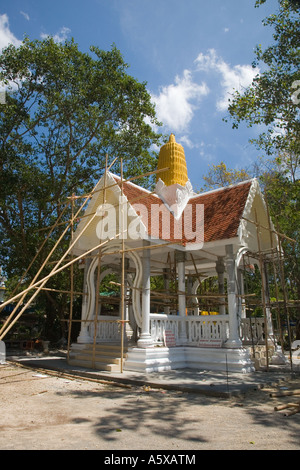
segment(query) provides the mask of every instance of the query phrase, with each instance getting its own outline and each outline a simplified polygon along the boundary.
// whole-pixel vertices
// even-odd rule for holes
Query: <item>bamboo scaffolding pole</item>
[[[271,229],[262,225],[256,221],[253,221],[247,218],[242,216],[241,218],[257,226],[259,225],[260,227],[277,235],[280,237],[284,238],[294,243],[296,243],[296,240],[292,239],[293,238],[288,237],[284,234],[281,233],[277,230]]]
[[[98,182],[92,191],[88,194],[80,196],[74,196],[74,199],[90,198],[96,193],[104,190],[105,189],[109,189],[116,186],[120,186],[118,182],[117,182],[102,188],[104,187],[96,189],[98,184]],[[136,177],[128,178],[130,179],[125,180],[125,183],[128,182],[132,181],[136,179],[151,175],[152,174],[159,173],[168,169],[170,168],[165,168],[163,169],[157,170],[150,172],[145,173]],[[68,222],[68,221],[64,222],[60,223],[62,224],[54,224],[54,226],[45,227],[45,228],[39,230],[45,230],[52,229],[52,227],[62,225]],[[140,196],[134,199],[139,200],[141,198],[147,197],[151,195],[156,193],[154,191],[147,194],[144,196]],[[87,217],[94,214],[95,213],[90,213],[92,214],[83,215],[79,217],[74,217],[79,220],[80,219]],[[67,198],[71,200],[72,196]],[[113,163],[114,163],[117,158],[116,156],[116,158]],[[79,213],[82,209],[81,207]],[[84,205],[86,202],[85,200]],[[133,201],[130,202],[134,202],[134,200]]]
[[[252,353],[253,357],[255,357],[255,345],[256,347],[254,340],[252,320],[251,315],[251,311],[253,311],[250,306],[249,303],[245,302],[246,316],[247,319],[247,309],[250,313],[250,317],[249,317],[251,341]],[[248,283],[246,277],[246,283],[245,281],[246,288],[246,292],[248,295],[249,289]],[[246,266],[245,259],[245,253],[243,253],[243,264],[244,268]],[[249,299],[244,299],[247,300]]]
[[[53,228],[48,234],[39,248],[26,270],[22,275],[17,285],[14,289],[12,293],[12,296],[16,291],[17,289],[20,285],[32,266],[35,261],[42,250],[44,246],[50,237],[54,230],[54,228],[59,224],[57,224],[53,226]],[[63,215],[67,208],[69,204],[69,202],[67,202],[66,206],[60,214],[56,222],[58,222]],[[0,312],[1,312],[5,305],[4,303],[0,305]]]
[[[21,297],[21,298],[3,325],[0,330],[0,335],[5,327],[6,323],[10,322],[10,321],[13,317],[24,299],[25,295],[23,297],[23,292],[21,292],[14,297],[2,303],[1,306],[0,311],[7,305],[13,301],[15,299]],[[28,272],[34,261],[37,257],[41,250],[44,245],[49,238],[54,229],[53,227],[53,229],[48,235],[44,241],[44,242],[38,251],[38,252],[21,278],[21,279],[18,284],[19,286],[25,276]],[[30,285],[35,281],[42,270],[46,261],[49,259],[49,255],[42,265],[38,272],[34,277]],[[13,292],[15,292],[15,288]]]
[[[277,272],[274,260],[274,256],[272,256],[272,265],[273,269],[274,281],[276,300],[276,311],[277,321],[279,328],[280,341],[282,353],[284,354],[284,343],[283,334],[280,315],[280,306],[278,302],[279,297],[279,293],[277,279]],[[270,230],[271,230],[270,221],[270,217],[269,206],[265,196],[266,203],[267,209],[268,222]],[[270,232],[270,238],[271,250],[273,250],[273,237],[271,231]]]
[[[46,288],[45,287],[41,288],[42,291],[46,291],[59,293],[66,294],[71,294],[72,292],[72,290],[65,290],[50,288]],[[73,295],[87,295],[87,294],[83,292],[75,291],[73,289]],[[36,290],[39,287],[35,287]]]
[[[102,251],[101,253],[101,248],[99,248],[98,257],[97,269],[96,294],[96,299],[94,317],[94,333],[93,338],[92,361],[92,366],[94,369],[95,365],[95,353],[96,343],[98,324],[98,316],[99,304],[100,282],[100,277],[101,259]],[[103,200],[103,204],[105,204],[106,200],[106,187],[107,165],[108,157],[106,153],[105,165],[104,182]]]
[[[207,295],[191,294],[187,294],[183,291],[177,290],[174,294],[168,293],[165,290],[164,292],[152,291],[152,295],[154,296],[173,299],[176,300],[178,295],[178,294],[183,295],[185,294],[187,298],[198,298],[202,299],[213,300],[215,299],[218,304],[223,297],[224,299],[224,295],[219,294],[213,295]],[[110,281],[110,284],[120,286],[122,284],[114,281]],[[130,289],[139,290],[137,291],[142,291],[142,288],[130,286]],[[224,304],[227,305],[227,301],[224,301]]]
[[[136,201],[140,201],[147,198],[152,195],[156,194],[154,190],[153,192],[149,192],[149,193],[142,196],[140,195],[134,198],[130,201],[130,204],[132,204],[136,202]],[[97,211],[86,214],[85,214],[78,218],[80,220],[91,216],[97,214]],[[111,204],[109,205],[113,208],[119,207],[119,202],[114,203],[116,204]],[[102,191],[105,188],[101,188]],[[108,188],[109,186],[105,187]],[[114,186],[116,186],[115,185],[111,185]],[[119,184],[115,184],[117,185]]]
[[[94,369],[95,365],[95,352],[97,333],[98,323],[98,319],[99,299],[100,279],[101,253],[101,248],[99,248],[99,252],[97,268],[97,274],[96,289],[97,287],[96,296],[95,308],[94,317],[94,329],[93,340],[92,359],[92,366]]]
[[[75,265],[71,264],[70,269],[70,287],[71,291],[70,296],[70,304],[69,321],[68,330],[67,351],[67,360],[69,361],[70,344],[71,336],[72,321],[73,315],[73,302],[74,280],[74,266]],[[72,222],[71,229],[71,243],[72,243],[74,236],[73,226],[74,208],[74,197],[72,197],[71,202],[71,218]]]
[[[285,390],[276,392],[272,392],[270,393],[270,397],[282,397],[289,396],[300,395],[300,389],[296,389],[292,390]]]
[[[40,291],[49,278],[61,271],[61,270],[74,263],[76,259],[81,259],[83,256],[78,257],[68,263],[61,268],[58,269],[58,265],[59,266],[78,240],[82,235],[94,219],[97,213],[94,213],[88,223],[71,244],[65,253],[62,257],[57,263],[49,275],[37,282],[32,284],[26,289],[24,291],[8,301],[8,304],[17,298],[25,295],[30,290],[34,288],[38,287],[36,291],[31,298],[21,310],[13,321],[12,321],[10,326],[8,326],[9,321],[6,321],[1,329],[0,334],[1,339],[4,337],[26,309],[32,302],[36,296]],[[86,199],[70,222],[53,249],[51,251],[47,258],[47,261],[53,253],[56,248],[67,231],[77,217],[80,212],[83,208],[87,201],[91,198],[93,194],[96,190],[97,184],[89,195],[85,196]],[[157,171],[149,172],[143,175],[140,175],[139,178],[147,175],[157,173]],[[88,253],[93,252],[95,248],[86,252]],[[133,177],[126,181],[129,181],[137,178]],[[45,262],[41,268],[41,269],[45,266]],[[103,244],[111,240],[111,239],[103,243]],[[100,188],[102,191],[104,188]],[[15,308],[14,311],[15,312],[17,308]],[[36,279],[38,275],[34,278]],[[163,169],[159,171],[163,171]],[[107,189],[106,185],[105,189]],[[42,284],[41,286],[38,284]]]
[[[21,298],[20,299],[15,306],[13,310],[2,326],[0,330],[0,336],[6,326],[11,320],[15,314],[22,303],[25,297],[26,291],[28,291],[33,287],[34,283],[42,271],[48,260],[52,255],[54,251],[60,242],[62,238],[62,235],[50,252],[42,264],[36,275],[35,275],[28,288],[28,289],[17,294],[5,302],[2,303],[1,307],[3,308],[7,305],[11,303],[15,300],[19,298]],[[63,233],[65,234],[67,230]],[[27,271],[27,273],[29,269],[28,267]]]
[[[166,243],[150,245],[147,245],[145,248],[144,246],[128,248],[129,249],[119,250],[110,252],[106,252],[102,255],[105,256],[121,253],[124,251],[124,253],[129,252],[138,251],[146,249],[152,249],[161,248],[166,246],[175,245],[181,245],[177,242],[168,242]]]
[[[90,195],[86,196],[86,198],[84,202],[83,202],[71,221],[69,223],[57,241],[44,262],[28,288],[11,298],[7,301],[2,304],[2,307],[4,307],[15,300],[16,300],[23,295],[29,291],[35,285],[34,283],[40,273],[45,266],[46,262],[48,261],[59,244],[66,234],[68,230],[83,208],[88,201],[92,196],[93,191],[94,191],[97,186],[98,185],[96,185]],[[65,254],[63,259],[73,246],[71,245]],[[62,259],[62,257],[57,263],[61,263]],[[1,335],[2,330],[1,328],[0,333]],[[77,242],[77,239],[74,241]]]
[[[11,328],[14,324],[20,317],[24,311],[32,301],[39,292],[44,285],[51,277],[60,272],[71,265],[71,264],[76,262],[80,259],[82,259],[85,255],[90,253],[96,250],[102,246],[103,246],[114,239],[118,238],[121,234],[120,233],[116,235],[116,236],[102,242],[98,245],[90,249],[84,253],[78,256],[72,260],[56,270],[56,271],[52,272],[44,278],[39,281],[33,286],[30,288],[33,288],[38,287],[37,291],[18,314],[11,324],[3,333],[3,330],[0,336],[0,340],[4,339],[3,338]],[[43,284],[40,286],[38,285]]]
[[[268,341],[268,324],[267,320],[266,301],[265,297],[266,295],[265,277],[264,266],[262,259],[261,252],[261,248],[260,233],[259,231],[260,225],[258,224],[257,213],[255,208],[256,231],[259,254],[260,270],[261,274],[262,292],[262,298],[264,317],[264,330],[265,336],[266,358],[266,364],[267,372],[269,369],[269,357],[268,350],[269,352]]]
[[[92,221],[94,217],[88,222],[84,229],[78,236],[71,244],[64,254],[52,270],[48,276],[34,284],[34,280],[38,277],[45,264],[45,261],[42,266],[28,288],[24,290],[21,294],[21,298],[20,300],[14,309],[12,313],[13,315],[17,310],[17,309],[25,297],[25,294],[30,290],[34,288],[41,283],[37,290],[33,293],[31,298],[21,310],[18,314],[16,320],[12,321],[12,327],[15,322],[22,314],[31,303],[50,277],[60,271],[55,271],[62,262],[67,255],[71,250],[75,244],[82,235]],[[6,321],[0,331],[0,338],[4,337],[3,332],[9,321]],[[5,335],[8,331],[8,328],[5,332]],[[70,266],[72,263],[70,261]],[[64,268],[67,266],[65,264]]]
[[[118,317],[110,319],[104,319],[100,316],[97,321],[100,323],[102,322],[105,323],[121,323],[122,320],[119,318]],[[76,323],[94,323],[95,319],[94,318],[92,319],[73,319],[72,322]],[[69,322],[69,319],[63,319],[61,321]],[[128,323],[129,321],[124,320],[124,323]]]
[[[124,237],[122,237],[122,262],[121,285],[121,355],[120,368],[120,372],[123,373],[124,350],[124,319],[125,287],[125,271],[124,273],[125,265],[125,244]],[[122,224],[121,228],[124,229],[123,225],[124,223],[124,212],[123,189],[123,160],[121,157],[121,191],[122,199],[121,216]]]
[[[135,180],[138,179],[160,173],[170,169],[171,168],[167,167],[162,169],[151,171],[152,172],[147,172],[143,174],[133,177],[127,179],[123,181],[123,183],[127,183]],[[109,189],[120,184],[117,182],[106,187],[106,189]],[[93,194],[98,192],[102,190],[104,188],[99,188],[94,191]],[[83,198],[87,196],[85,195],[81,195],[83,196],[77,196],[77,198]]]
[[[281,240],[279,237],[279,251],[278,255],[279,263],[280,274],[281,284],[283,292],[283,302],[285,314],[286,314],[287,326],[289,341],[289,345],[290,361],[291,371],[293,371],[293,362],[292,358],[291,341],[291,336],[290,319],[288,305],[288,300],[285,283],[284,280],[284,269],[282,257],[282,247]],[[278,222],[277,220],[277,224],[278,226]]]

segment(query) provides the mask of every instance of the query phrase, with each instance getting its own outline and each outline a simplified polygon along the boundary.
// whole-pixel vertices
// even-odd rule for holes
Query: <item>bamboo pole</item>
[[[94,332],[93,339],[92,360],[92,366],[94,369],[95,365],[95,350],[97,333],[98,321],[99,298],[100,280],[100,269],[101,261],[100,263],[101,257],[101,248],[99,248],[99,252],[97,269],[97,273],[96,290],[97,288],[96,295],[95,309],[94,316]]]
[[[176,242],[166,242],[166,243],[150,245],[145,246],[147,247],[142,246],[138,247],[134,247],[127,249],[109,252],[105,252],[103,256],[111,255],[119,253],[122,253],[122,251],[127,252],[138,251],[146,249],[151,249],[160,248],[171,245],[181,245],[180,243]]]
[[[71,244],[67,250],[52,270],[48,276],[34,284],[31,283],[31,285],[21,293],[22,298],[18,303],[13,312],[15,312],[22,301],[25,297],[25,294],[30,290],[34,288],[41,283],[41,284],[29,300],[21,310],[11,325],[12,326],[21,315],[32,302],[36,296],[51,276],[61,271],[57,270],[58,266],[59,266],[78,240],[82,235],[89,225],[93,220],[95,216],[89,220],[87,224],[82,231],[75,240]],[[2,340],[3,335],[3,331],[9,322],[6,321],[0,331],[0,337]],[[65,268],[69,263],[68,263],[62,268]],[[5,333],[5,335],[8,331],[8,327]],[[42,267],[39,271],[39,274],[42,269]],[[34,279],[38,278],[36,275]],[[71,266],[72,262],[70,262]]]
[[[71,291],[70,296],[70,306],[69,319],[68,332],[67,353],[67,361],[69,361],[70,346],[71,334],[72,323],[73,313],[73,302],[74,280],[74,267],[73,263],[70,267],[70,287]],[[71,201],[71,218],[72,222],[71,229],[71,242],[73,241],[74,235],[73,219],[74,215],[74,198],[72,198]]]
[[[25,298],[24,291],[21,292],[7,301],[3,302],[1,305],[0,311],[7,305],[17,298],[21,297],[17,304],[3,325],[0,330],[0,335],[5,328],[6,324],[8,324],[13,317],[19,307],[24,299]],[[52,255],[53,249],[50,254],[46,257],[46,259],[31,282],[30,285],[31,286],[37,278],[40,273],[51,255]],[[33,261],[32,261],[26,271],[23,275],[19,283],[20,284],[22,279],[24,278],[26,274],[29,270],[33,263]],[[44,241],[45,243],[53,231],[55,227],[55,224],[50,232]],[[41,247],[38,252],[39,253],[44,245],[44,243],[43,243]],[[37,255],[34,257],[34,261],[36,259]],[[14,291],[15,292],[16,288]]]
[[[266,358],[266,364],[267,372],[269,369],[269,357],[268,350],[269,352],[268,343],[268,329],[267,318],[266,305],[266,301],[265,297],[266,293],[264,265],[263,264],[261,252],[261,243],[259,233],[259,229],[260,225],[258,224],[256,208],[255,210],[256,230],[259,255],[260,269],[261,273],[262,289],[262,298],[264,317],[264,330],[265,336]]]
[[[115,236],[109,239],[108,239],[78,256],[72,260],[56,270],[56,271],[52,272],[44,278],[37,282],[32,288],[38,287],[38,288],[36,292],[19,313],[15,319],[13,321],[10,326],[8,326],[6,330],[0,334],[0,340],[4,339],[3,338],[11,328],[14,324],[20,317],[24,311],[36,296],[47,281],[49,279],[56,274],[57,274],[74,263],[81,259],[86,255],[103,246],[114,239],[118,238],[120,235],[120,233]],[[40,286],[38,285],[43,284]]]
[[[169,170],[169,167],[167,167],[162,169],[151,171],[152,172],[147,172],[143,174],[133,177],[127,179],[122,182],[125,183],[133,181],[144,177],[154,175],[152,174],[157,174],[164,171]],[[117,182],[106,187],[106,189],[109,189],[115,186],[119,185],[119,183]],[[93,191],[93,194],[98,192],[102,190],[104,188],[100,188]],[[77,196],[77,198],[82,198],[87,197],[87,195],[83,195],[81,196]]]
[[[57,241],[44,262],[38,272],[34,278],[35,281],[44,267],[63,238],[72,224],[72,221],[69,221],[69,223]],[[16,300],[24,294],[28,292],[31,288],[35,287],[34,281],[32,281],[32,282],[28,288],[23,291],[2,304],[2,307],[4,307],[15,300]],[[97,186],[98,185],[96,185],[91,193],[87,196],[85,196],[85,201],[83,202],[73,218],[73,222],[78,216],[81,211],[85,205],[92,196],[93,192]],[[61,258],[61,260],[57,262],[59,263],[63,260]],[[2,331],[3,330],[0,330],[0,335]],[[52,227],[55,227],[55,223],[54,226]],[[69,248],[68,253],[70,250]],[[66,255],[65,253],[64,258]]]
[[[100,287],[100,278],[101,256],[101,248],[99,248],[98,257],[97,273],[96,290],[96,298],[94,316],[94,332],[93,339],[92,360],[92,366],[94,369],[95,365],[95,356],[96,340],[97,336],[98,320],[99,301]],[[106,201],[106,185],[107,167],[107,163],[108,157],[106,153],[105,167],[104,180],[103,202],[104,205]]]
[[[278,302],[279,298],[279,293],[277,279],[277,272],[274,259],[274,256],[272,256],[272,263],[274,279],[275,293],[277,302],[276,303],[276,310],[277,320],[279,328],[280,340],[282,353],[284,353],[284,343],[283,334],[280,315],[280,306]],[[270,218],[269,206],[267,200],[266,201],[267,211],[268,221],[270,232],[270,239],[271,249],[273,252],[273,237],[272,235],[270,223],[271,223]]]
[[[283,302],[285,314],[286,314],[287,326],[289,341],[289,345],[290,361],[291,371],[293,371],[293,362],[292,357],[291,342],[291,338],[290,319],[288,305],[288,300],[285,283],[284,278],[284,269],[282,257],[282,247],[281,240],[279,237],[279,254],[278,252],[279,262],[280,272],[281,284],[283,292]],[[277,227],[278,225],[278,220],[277,222]]]
[[[70,294],[72,293],[71,289],[69,290],[65,290],[50,288],[46,288],[45,287],[41,288],[42,291],[46,291],[59,293]],[[73,289],[73,295],[87,295],[87,294],[83,292],[75,291]],[[36,286],[35,288],[37,288]]]
[[[288,237],[284,234],[280,233],[277,229],[277,231],[273,229],[269,229],[269,228],[262,225],[256,221],[253,221],[245,217],[243,217],[241,218],[249,222],[266,230],[270,230],[273,233],[277,235],[280,237],[284,238],[294,243],[296,243],[296,240],[292,239],[293,238]]]
[[[120,368],[120,372],[123,373],[124,348],[124,304],[125,300],[124,295],[125,272],[124,274],[125,262],[125,248],[124,235],[122,238],[122,262],[121,285],[121,355]],[[121,193],[122,199],[121,216],[122,224],[121,229],[124,230],[124,212],[123,189],[123,160],[121,157]],[[127,226],[127,220],[126,223]]]
[[[62,257],[57,263],[51,272],[50,275],[36,283],[32,283],[29,287],[19,294],[18,294],[2,305],[2,307],[15,300],[20,297],[24,298],[25,294],[30,290],[39,286],[37,290],[32,296],[31,298],[21,310],[17,316],[9,327],[7,326],[12,316],[6,321],[0,331],[0,338],[3,338],[4,336],[20,317],[29,304],[33,301],[36,296],[43,287],[45,283],[52,275],[56,274],[61,271],[61,269],[57,269],[67,255],[71,250],[75,244],[96,216],[97,212],[95,212],[90,219],[87,224],[74,241]],[[96,190],[97,184],[91,193],[85,196],[85,200],[79,209],[76,214],[72,219],[55,245],[48,256],[46,260],[48,260],[60,242],[67,231],[86,203],[92,196],[95,192],[105,189],[103,188]],[[134,177],[127,180],[130,181],[141,177],[150,175],[158,172],[158,170],[152,172],[148,172],[143,175],[139,175],[139,177]],[[39,271],[40,272],[45,265],[47,261],[45,261]],[[16,306],[12,314],[14,314],[17,308]],[[69,263],[62,268],[64,269]],[[39,287],[40,282],[43,284]],[[73,264],[72,260],[69,264]],[[163,171],[165,169],[159,170],[159,171]],[[115,184],[108,186],[115,186]],[[36,279],[38,275],[36,275],[35,278]]]
[[[17,285],[14,289],[12,293],[12,295],[14,294],[18,287],[20,285],[32,266],[34,262],[37,258],[45,244],[50,237],[54,230],[58,225],[58,222],[63,215],[67,208],[69,204],[69,202],[67,202],[66,206],[60,214],[56,222],[46,237],[33,258],[26,270],[22,275]],[[1,312],[5,305],[4,303],[0,305],[0,312]]]
[[[300,389],[296,389],[292,390],[284,390],[270,393],[270,397],[280,397],[291,396],[300,395]]]

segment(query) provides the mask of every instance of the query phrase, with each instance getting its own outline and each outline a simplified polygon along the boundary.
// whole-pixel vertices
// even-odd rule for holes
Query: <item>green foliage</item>
[[[0,55],[0,82],[4,82],[7,88],[6,103],[0,106],[0,263],[9,278],[19,278],[31,262],[46,236],[46,228],[52,226],[59,217],[62,224],[70,218],[71,210],[66,197],[89,192],[101,176],[104,168],[106,154],[109,163],[116,157],[122,158],[124,177],[143,173],[156,169],[156,156],[151,150],[152,144],[160,144],[160,135],[152,131],[152,124],[159,125],[145,83],[140,83],[127,73],[128,67],[118,49],[114,45],[108,52],[92,46],[89,53],[82,53],[73,40],[58,44],[50,37],[42,41],[25,39],[19,48],[10,44]],[[67,309],[67,296],[60,296],[47,292],[44,297],[44,305],[49,317],[54,313],[62,317]],[[65,225],[58,225],[24,280],[23,286],[29,282],[64,229]],[[62,272],[48,283],[46,287],[63,288],[70,282]],[[57,261],[66,250],[69,240],[66,236],[54,256]],[[117,163],[112,170],[118,172],[120,168]],[[43,272],[44,276],[50,271],[49,267]]]
[[[262,71],[257,74],[252,83],[243,93],[236,92],[228,108],[230,116],[233,122],[233,128],[237,128],[242,121],[246,121],[249,127],[257,124],[266,128],[260,135],[259,138],[252,141],[257,144],[258,148],[263,149],[269,155],[285,152],[291,155],[299,156],[300,150],[299,101],[300,77],[300,37],[299,32],[300,28],[299,5],[295,2],[280,0],[278,11],[265,19],[264,25],[272,27],[274,31],[273,36],[275,42],[263,51],[261,45],[257,45],[255,51],[256,58],[252,64],[255,69],[262,63]],[[257,0],[256,7],[265,2],[267,0]]]
[[[214,189],[220,187],[224,187],[236,183],[250,179],[250,175],[246,170],[242,169],[229,169],[223,161],[221,161],[220,164],[210,166],[209,170],[207,175],[203,176],[205,183],[203,190],[207,190]]]

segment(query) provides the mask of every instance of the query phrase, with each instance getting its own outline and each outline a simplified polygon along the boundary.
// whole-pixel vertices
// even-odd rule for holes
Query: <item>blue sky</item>
[[[147,82],[147,87],[156,106],[158,118],[164,123],[163,132],[175,134],[176,140],[184,146],[190,181],[196,190],[202,185],[202,176],[208,173],[209,166],[224,161],[229,168],[247,167],[260,156],[256,148],[248,143],[249,138],[255,137],[260,130],[256,128],[248,129],[245,124],[239,130],[233,130],[230,123],[225,124],[222,120],[227,114],[227,101],[233,88],[241,89],[250,83],[255,73],[251,66],[254,56],[254,49],[257,44],[268,45],[272,42],[272,30],[262,25],[262,19],[277,10],[277,0],[269,0],[259,8],[254,8],[255,0],[55,0],[50,2],[38,0],[0,0],[0,49],[10,42],[18,44],[26,34],[31,39],[39,39],[51,34],[58,42],[73,37],[82,51],[88,51],[91,44],[108,50],[114,42],[130,66],[128,72],[140,81]]]

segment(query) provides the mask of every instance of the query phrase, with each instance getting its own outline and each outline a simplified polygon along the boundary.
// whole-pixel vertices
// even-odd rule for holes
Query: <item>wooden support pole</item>
[[[123,373],[124,349],[124,317],[125,289],[125,248],[124,233],[122,239],[122,254],[121,252],[122,260],[121,285],[121,355],[120,368],[120,372]],[[125,221],[123,193],[123,160],[121,157],[121,193],[122,199],[121,197],[122,202],[121,213],[121,231],[124,232],[124,223]],[[127,226],[127,219],[126,221],[126,228]]]
[[[97,186],[97,184],[91,193],[87,196],[85,196],[85,200],[77,211],[73,218],[69,221],[68,225],[63,232],[57,241],[45,260],[28,288],[8,300],[2,304],[2,308],[16,300],[21,297],[34,287],[37,286],[35,282],[38,276],[46,264],[61,241],[64,237],[74,221],[76,220],[79,214],[85,205],[92,196],[93,192]],[[50,274],[53,272],[71,250],[74,244],[72,244],[62,258],[58,261],[56,265],[53,269]],[[75,241],[76,243],[78,239],[83,234],[81,233]],[[4,326],[4,325],[0,331],[0,335],[2,331]],[[57,226],[55,223],[53,227]],[[43,281],[38,281],[41,282]]]
[[[25,292],[23,291],[10,299],[7,301],[2,303],[0,311],[7,305],[20,297],[21,297],[17,304],[9,316],[4,323],[1,329],[0,330],[0,335],[5,328],[8,323],[9,325],[9,323],[17,311],[17,310],[22,303],[25,297]],[[56,244],[44,261],[37,274],[36,274],[31,282],[29,287],[33,285],[35,281],[38,277],[45,265],[48,260],[52,254],[57,244]],[[37,256],[37,254],[34,258],[34,259],[23,275],[21,279],[22,280],[25,276],[26,275]],[[52,230],[50,232],[44,241],[45,243],[52,233],[56,225],[54,225]],[[42,246],[38,252],[39,253],[44,245],[44,243],[43,242]],[[58,218],[57,222],[60,219]],[[19,283],[20,284],[21,280]]]
[[[0,341],[4,337],[14,324],[16,322],[31,303],[47,281],[49,279],[53,276],[57,274],[68,267],[73,263],[84,257],[88,254],[94,251],[103,246],[114,239],[119,237],[120,233],[113,237],[108,239],[75,258],[61,267],[52,272],[44,278],[37,282],[31,288],[38,287],[35,294],[32,297],[26,304],[11,323],[8,327],[5,323],[7,327],[5,331],[1,330]]]
[[[266,306],[266,301],[265,297],[266,293],[265,283],[264,266],[261,253],[261,245],[259,228],[260,226],[258,223],[256,209],[255,211],[256,229],[258,248],[261,277],[262,287],[262,298],[264,317],[264,330],[265,336],[266,358],[266,364],[267,372],[269,369],[269,357],[268,350],[269,352],[268,343],[268,324]]]
[[[292,350],[291,347],[291,335],[290,320],[288,304],[288,299],[285,282],[284,269],[283,261],[282,256],[282,245],[280,237],[279,238],[279,251],[278,255],[279,259],[280,275],[281,283],[283,294],[283,303],[286,316],[289,341],[289,345],[290,361],[291,370],[293,370]],[[278,227],[278,223],[277,221],[277,225]]]
[[[67,361],[69,361],[70,346],[71,338],[72,321],[73,317],[73,302],[74,280],[74,266],[75,265],[71,264],[70,269],[70,291],[71,289],[70,298],[70,304],[69,321],[68,330],[67,351]],[[71,222],[72,220],[71,229],[71,242],[73,241],[74,235],[73,216],[74,218],[74,198],[72,198],[71,201]]]

